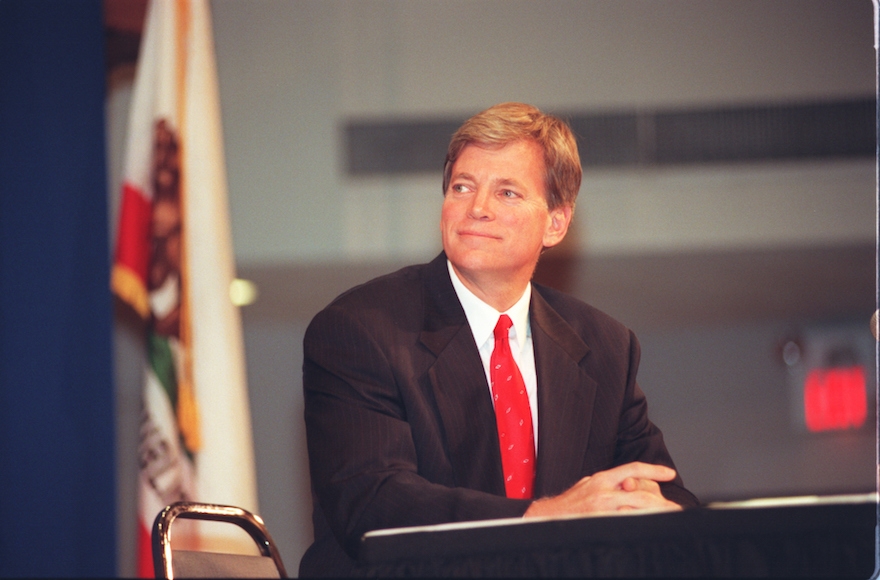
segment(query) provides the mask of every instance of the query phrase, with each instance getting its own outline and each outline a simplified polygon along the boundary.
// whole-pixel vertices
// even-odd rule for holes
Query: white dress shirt
[[[537,381],[533,346],[529,318],[529,309],[531,293],[531,283],[527,286],[522,296],[511,308],[504,312],[499,312],[479,298],[464,285],[458,277],[448,259],[447,264],[454,289],[463,308],[480,354],[486,376],[490,399],[494,402],[491,391],[490,363],[491,355],[494,349],[494,329],[501,314],[507,314],[513,323],[509,332],[511,352],[523,378],[528,396],[532,420],[534,439],[537,455],[538,423],[537,400]]]

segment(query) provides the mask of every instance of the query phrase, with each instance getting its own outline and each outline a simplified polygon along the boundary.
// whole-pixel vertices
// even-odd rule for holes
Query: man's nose
[[[469,217],[476,219],[489,219],[491,216],[491,197],[485,188],[480,188],[475,192],[468,210]]]

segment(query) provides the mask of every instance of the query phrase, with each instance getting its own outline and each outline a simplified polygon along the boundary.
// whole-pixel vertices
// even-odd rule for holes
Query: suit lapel
[[[537,375],[539,426],[537,472],[535,491],[536,497],[559,494],[580,479],[589,435],[593,403],[597,386],[596,381],[584,371],[580,363],[589,353],[589,348],[562,317],[550,307],[538,291],[533,291],[531,302],[531,325]]]
[[[494,414],[480,357],[465,315],[449,278],[445,254],[442,254],[427,267],[425,282],[425,320],[419,340],[436,356],[436,361],[428,370],[428,374],[444,429],[448,450],[454,473],[456,485],[504,496],[503,475]]]

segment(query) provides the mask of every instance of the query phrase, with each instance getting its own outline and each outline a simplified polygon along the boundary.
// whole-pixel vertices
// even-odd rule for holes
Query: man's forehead
[[[513,165],[499,175],[492,176],[494,180],[503,183],[516,183],[521,181],[520,177],[527,169],[530,161],[536,162],[540,165],[539,169],[543,175],[546,166],[542,151],[537,143],[527,140],[518,140],[501,145],[492,145],[488,146],[477,143],[468,144],[462,150],[451,167],[450,174],[451,178],[476,180],[480,177],[483,169],[487,164],[496,167],[495,162],[500,161]],[[515,164],[509,157],[502,160],[502,156],[490,155],[502,151],[506,154],[515,155]],[[487,156],[481,155],[481,152],[491,153]],[[476,152],[476,160],[472,154]]]

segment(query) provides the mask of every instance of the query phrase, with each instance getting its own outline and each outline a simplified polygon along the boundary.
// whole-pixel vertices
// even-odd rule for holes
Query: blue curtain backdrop
[[[116,575],[114,432],[111,335],[112,311],[108,282],[109,262],[104,137],[105,69],[101,0],[0,0],[0,397],[0,576],[35,577],[108,576]]]

